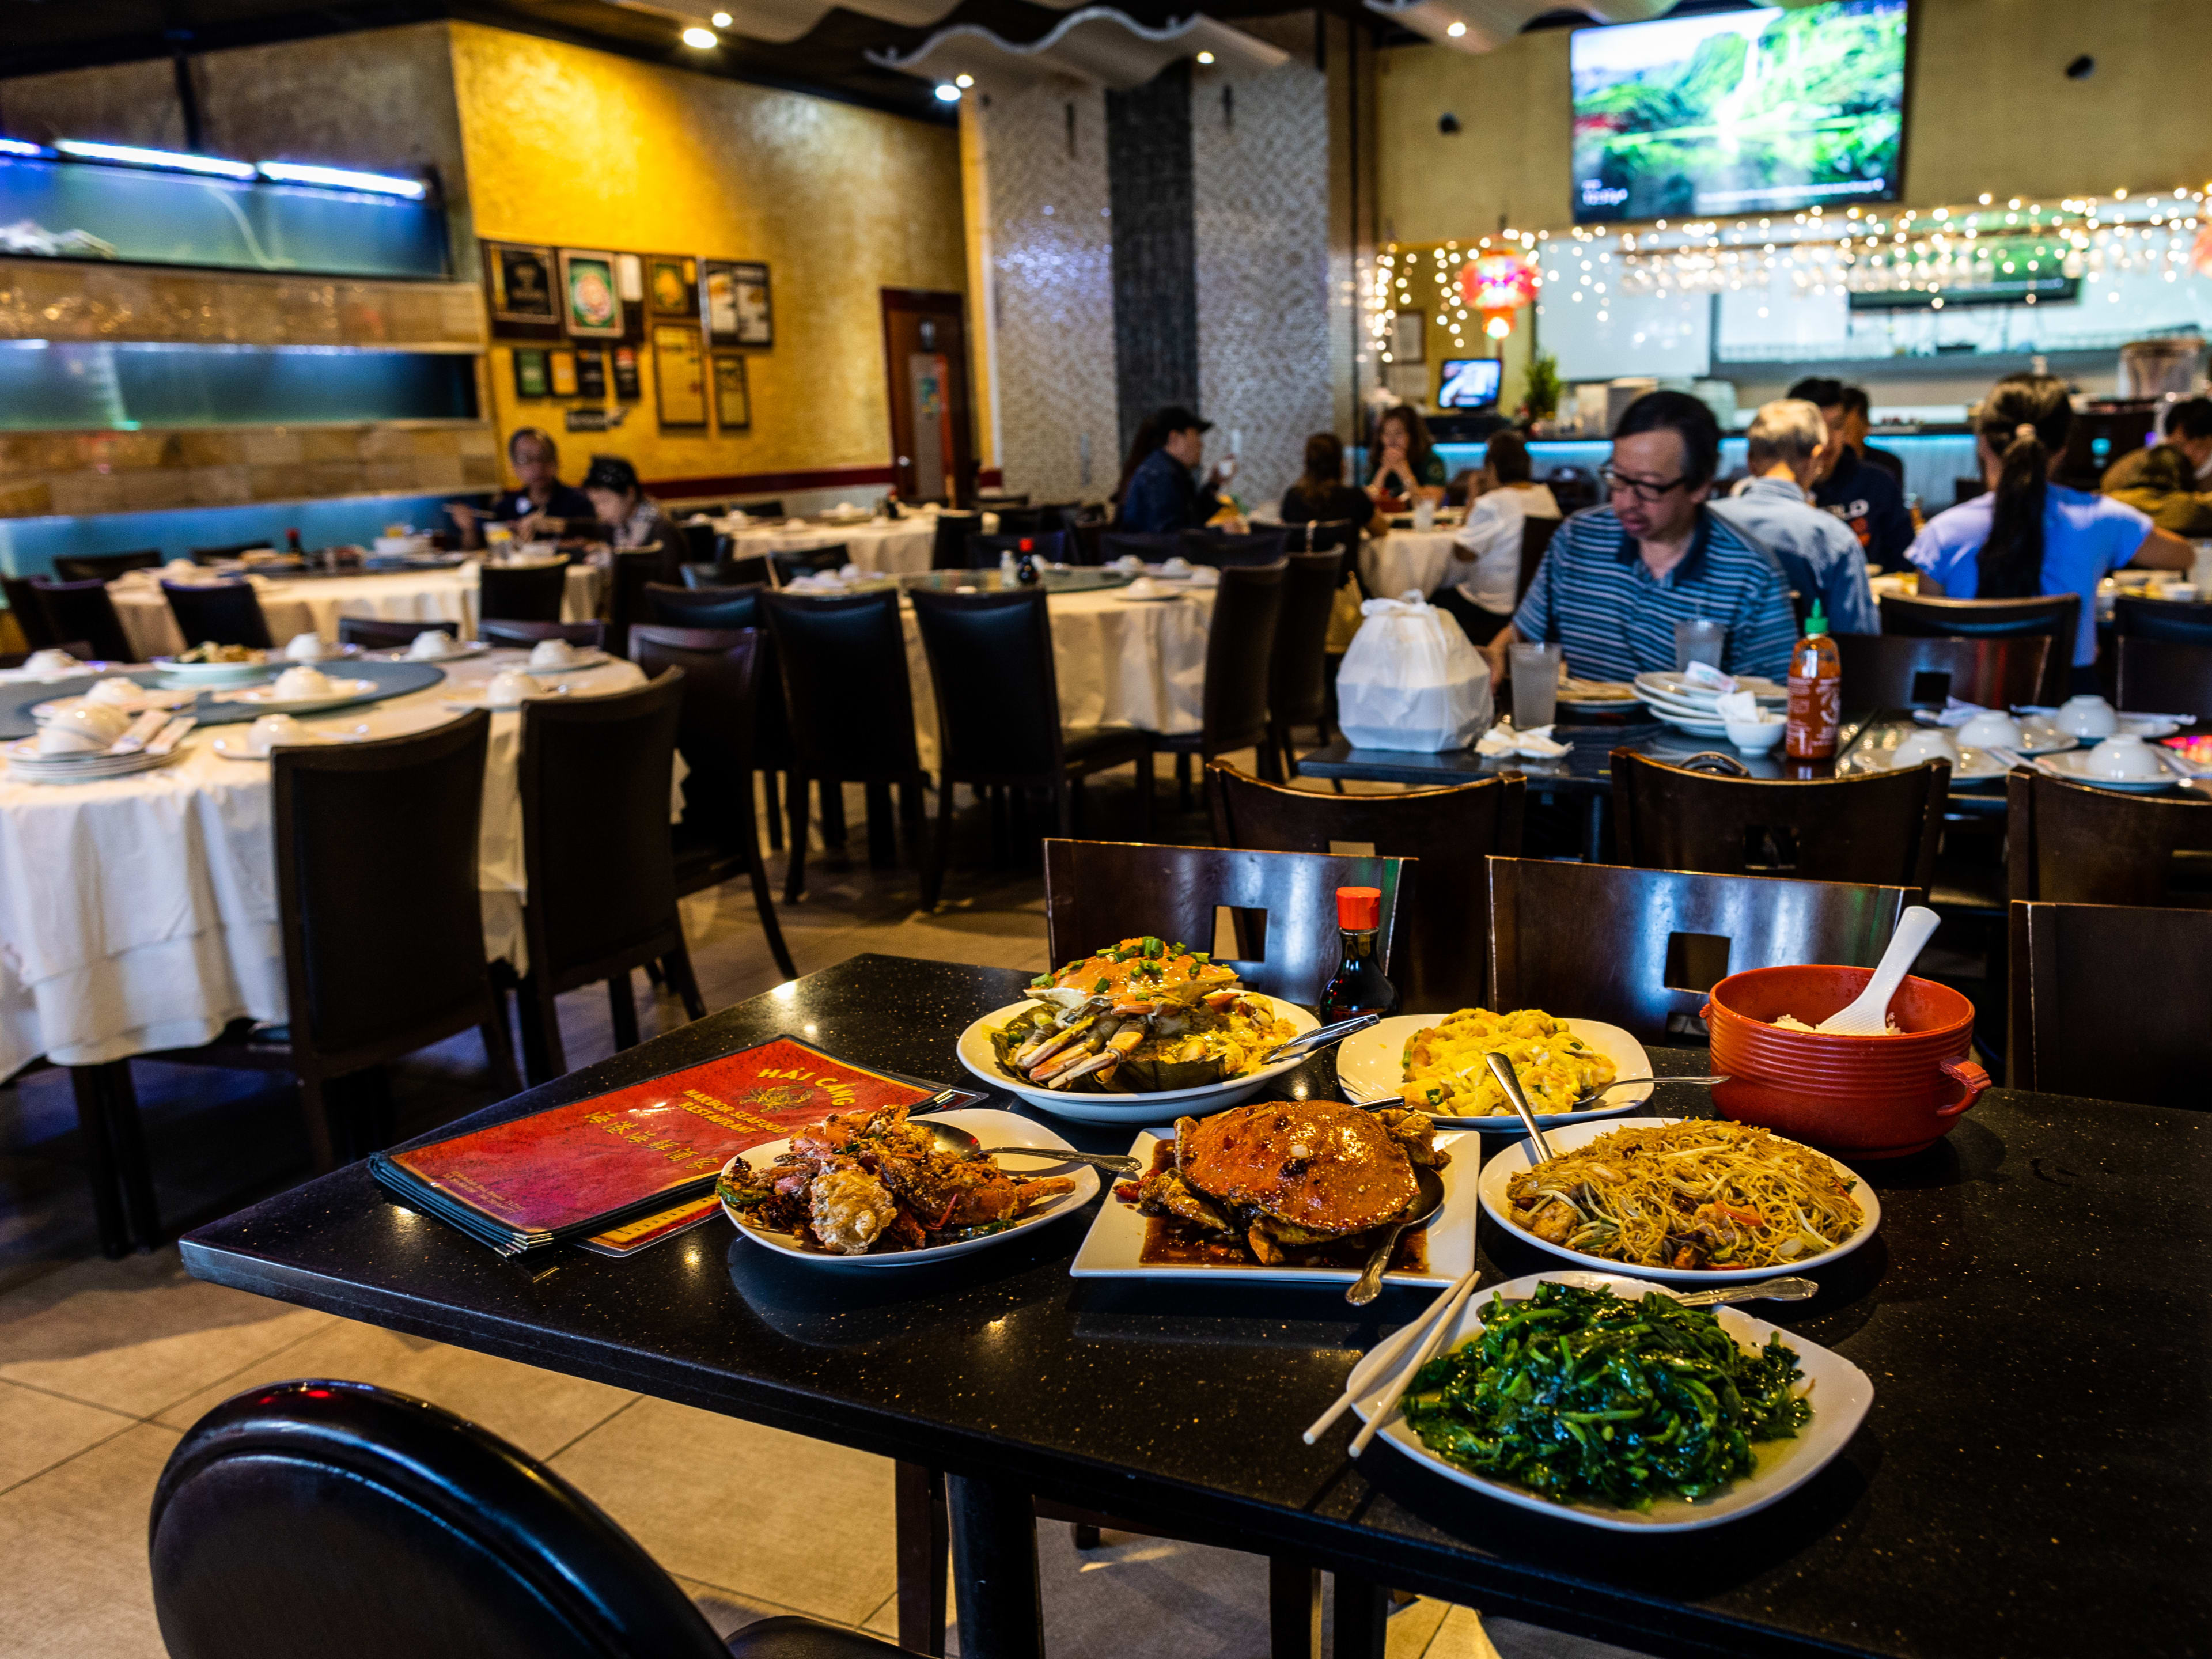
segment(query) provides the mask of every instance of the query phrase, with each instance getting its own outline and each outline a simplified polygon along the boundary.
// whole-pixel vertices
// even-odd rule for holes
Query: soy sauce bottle
[[[1324,1025],[1362,1013],[1371,1012],[1388,1018],[1399,1012],[1401,996],[1382,972],[1379,958],[1380,889],[1371,887],[1340,887],[1335,893],[1341,940],[1341,962],[1323,993],[1318,1012]]]
[[[1018,559],[1017,568],[1017,580],[1022,586],[1034,586],[1041,580],[1041,574],[1034,541],[1029,538],[1023,538],[1018,544]]]

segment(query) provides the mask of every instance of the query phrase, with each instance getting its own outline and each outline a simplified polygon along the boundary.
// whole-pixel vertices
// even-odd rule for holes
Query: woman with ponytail
[[[2095,691],[2096,590],[2102,578],[2121,566],[2187,569],[2194,558],[2190,543],[2155,527],[2146,514],[2109,497],[2063,486],[2051,480],[2064,455],[2074,416],[2066,385],[2053,376],[2021,373],[1999,380],[1975,415],[1978,455],[1989,492],[1936,515],[1909,549],[1905,557],[1920,573],[1919,592],[1925,596],[1997,599],[2074,592],[2082,599],[2073,658],[2075,689]]]

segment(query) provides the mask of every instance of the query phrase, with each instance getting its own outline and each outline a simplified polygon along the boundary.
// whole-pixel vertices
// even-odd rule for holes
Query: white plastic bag
[[[1429,605],[1415,591],[1399,599],[1370,599],[1362,605],[1364,621],[1344,657],[1338,679],[1339,725],[1349,744],[1359,748],[1432,752],[1464,748],[1492,724],[1492,700],[1488,665],[1451,614]]]

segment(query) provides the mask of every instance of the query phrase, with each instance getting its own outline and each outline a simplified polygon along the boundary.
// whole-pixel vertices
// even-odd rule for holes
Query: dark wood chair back
[[[1665,1041],[1671,1026],[1690,1029],[1712,985],[1730,974],[1759,967],[1815,963],[1871,967],[1877,962],[1913,891],[1905,887],[1705,874],[1500,857],[1489,860],[1492,1006],[1502,1011],[1538,1007],[1558,1016],[1588,1018],[1623,1026],[1644,1042]]]
[[[1048,562],[1068,562],[1070,538],[1065,530],[970,534],[967,539],[965,556],[968,568],[983,568],[999,567],[1003,556],[1011,552],[1018,560],[1023,555],[1025,542],[1030,554]]]
[[[2124,635],[2116,640],[2116,703],[2121,709],[2193,714],[2200,723],[2212,721],[2212,647],[2155,636]]]
[[[270,547],[266,539],[228,544],[189,548],[188,555],[193,563],[204,566],[214,565],[237,560],[247,552]]]
[[[242,580],[204,585],[161,583],[162,589],[187,648],[208,642],[266,649],[274,646],[252,585]]]
[[[2203,1079],[2212,1065],[2212,912],[2197,909],[2016,901],[2010,905],[2006,1084],[2008,1088],[2202,1111],[2212,1106]]]
[[[1205,530],[1188,530],[1182,534],[1182,551],[1189,562],[1221,568],[1270,564],[1284,556],[1291,535],[1285,529],[1258,529],[1243,536]]]
[[[965,512],[945,509],[936,514],[933,544],[932,568],[957,569],[969,568],[968,538],[982,532],[982,514],[976,512]]]
[[[663,627],[720,629],[744,629],[764,626],[758,620],[758,597],[767,590],[764,583],[722,587],[705,585],[673,586],[654,582],[643,588],[643,622]]]
[[[1534,580],[1553,536],[1564,520],[1556,517],[1529,517],[1524,519],[1516,592],[1516,602],[1524,596]]]
[[[1999,708],[2036,702],[2044,688],[2046,665],[2056,643],[2050,636],[2027,635],[1971,638],[1882,634],[1832,635],[1839,651],[1844,699],[1852,708],[1882,710],[1944,707],[1948,696]]]
[[[1341,958],[1334,891],[1346,885],[1377,887],[1382,893],[1379,953],[1386,973],[1391,972],[1401,897],[1413,866],[1411,860],[1048,839],[1044,842],[1048,955],[1055,965],[1082,957],[1126,938],[1151,935],[1211,951],[1224,907],[1236,914],[1237,935],[1259,951],[1251,960],[1222,957],[1252,989],[1314,1009]]]
[[[838,544],[829,546],[793,551],[779,551],[769,555],[779,586],[798,576],[839,570],[850,561],[848,544]]]
[[[678,528],[683,538],[682,556],[685,563],[711,563],[716,556],[720,534],[711,523],[680,523]]]
[[[1285,555],[1284,579],[1270,665],[1269,707],[1273,720],[1281,726],[1318,725],[1325,719],[1328,705],[1326,642],[1335,593],[1343,574],[1345,554],[1336,551]]]
[[[761,599],[782,672],[795,769],[808,777],[855,781],[908,781],[920,771],[915,741],[911,690],[897,592],[884,591],[846,596],[817,597],[768,592]]]
[[[1364,526],[1351,520],[1311,521],[1286,527],[1285,551],[1316,552],[1334,550],[1356,553]]]
[[[1894,596],[1884,599],[1880,605],[1882,634],[1923,636],[1984,638],[2023,635],[2047,637],[2052,642],[2038,702],[2051,705],[2063,702],[2070,690],[2073,651],[2080,615],[2081,598],[2073,592],[1999,599],[1931,598]]]
[[[1526,784],[1519,775],[1491,778],[1456,787],[1383,794],[1344,795],[1280,787],[1215,761],[1207,769],[1216,839],[1226,848],[1344,855],[1373,854],[1416,860],[1417,885],[1400,927],[1395,981],[1408,1011],[1442,1012],[1483,1004],[1487,990],[1486,942],[1490,933],[1486,855],[1518,855],[1522,842]]]
[[[773,586],[775,580],[773,562],[765,554],[741,555],[736,552],[734,538],[725,536],[718,538],[716,556],[709,564],[686,563],[679,573],[682,586],[702,587],[725,587],[753,585]]]
[[[561,620],[569,561],[533,567],[511,568],[486,563],[479,567],[478,611],[481,618],[514,621],[556,622]]]
[[[2120,638],[2149,639],[2212,648],[2212,601],[2184,602],[2154,599],[2147,597],[2121,594],[2114,601],[2113,631]]]
[[[528,649],[543,640],[559,638],[577,647],[605,648],[605,623],[595,620],[577,623],[489,621],[479,625],[478,638],[486,644],[500,647]]]
[[[121,553],[101,555],[58,556],[52,561],[54,575],[58,581],[112,580],[131,570],[160,568],[166,561],[161,549],[148,549]]]
[[[662,550],[658,546],[614,551],[608,581],[606,605],[606,647],[617,655],[627,656],[628,628],[633,622],[644,620],[643,589],[652,583],[680,579],[680,561],[677,570],[665,570]]]
[[[1112,563],[1133,556],[1147,563],[1158,564],[1176,556],[1186,556],[1180,534],[1119,532],[1109,529],[1102,533],[1100,539],[1101,562]]]
[[[1210,624],[1202,700],[1200,752],[1206,757],[1266,742],[1268,734],[1268,705],[1275,633],[1284,596],[1285,564],[1280,561],[1267,565],[1223,568]]]
[[[786,505],[782,498],[769,498],[762,500],[739,502],[734,505],[750,518],[781,520],[787,516]]]
[[[32,579],[0,575],[0,593],[3,593],[9,608],[31,650],[51,648],[56,643]]]
[[[2019,769],[2007,777],[2006,852],[2010,900],[2114,906],[2154,906],[2175,902],[2176,854],[2212,853],[2212,803],[2200,795],[2156,796],[2124,794]],[[2212,892],[2181,896],[2201,908],[2212,904]]]
[[[338,620],[338,643],[358,646],[366,650],[397,650],[408,648],[417,636],[425,632],[440,632],[458,639],[460,623],[452,621],[429,620],[394,620],[342,616]]]
[[[943,778],[982,784],[1030,782],[1056,777],[1064,764],[1064,744],[1046,594],[1041,588],[969,595],[916,591],[909,596],[928,663],[938,714]]]
[[[1036,536],[1048,532],[1058,532],[1063,528],[1057,507],[1023,507],[999,508],[996,513],[998,526],[996,534],[1007,537]]]
[[[212,1409],[189,1430],[170,1456],[154,1494],[149,1536],[153,1601],[167,1652],[179,1659],[282,1659],[311,1650],[321,1659],[377,1659],[399,1653],[461,1652],[568,1659],[647,1652],[665,1659],[730,1659],[729,1652],[680,1587],[601,1510],[550,1469],[481,1427],[437,1406],[358,1382],[301,1380],[250,1388]]]
[[[33,578],[32,587],[49,640],[84,640],[98,659],[119,662],[135,661],[137,655],[130,642],[103,580],[94,579],[63,583]]]
[[[1729,777],[1695,772],[1619,748],[1611,757],[1616,857],[1631,866],[1723,874],[1783,876],[1817,881],[1894,884],[1925,893],[1933,880],[1950,769],[1942,761],[1869,776],[1803,781]]]

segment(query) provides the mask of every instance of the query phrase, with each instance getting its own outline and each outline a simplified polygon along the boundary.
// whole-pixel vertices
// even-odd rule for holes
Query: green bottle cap
[[[1806,637],[1826,636],[1830,632],[1830,624],[1824,613],[1822,602],[1816,598],[1804,625]]]

